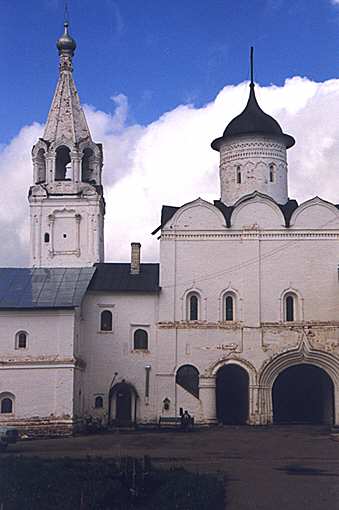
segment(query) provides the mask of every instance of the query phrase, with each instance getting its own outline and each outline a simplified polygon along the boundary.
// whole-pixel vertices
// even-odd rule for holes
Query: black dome
[[[236,137],[241,135],[254,134],[258,134],[267,135],[275,137],[283,138],[286,148],[292,147],[295,143],[294,137],[284,134],[278,122],[262,110],[257,102],[254,90],[254,83],[250,83],[250,95],[246,106],[242,113],[233,119],[227,126],[223,134],[223,136],[214,140],[211,145],[213,149],[219,151],[222,141],[232,137]]]

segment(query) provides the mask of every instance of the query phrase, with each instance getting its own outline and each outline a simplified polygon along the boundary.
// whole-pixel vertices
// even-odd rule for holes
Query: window
[[[232,296],[230,295],[226,295],[224,300],[225,314],[224,316],[226,321],[233,321],[234,319],[234,300]]]
[[[13,402],[12,398],[8,397],[5,397],[1,399],[1,414],[9,414],[13,413]]]
[[[241,168],[242,167],[238,166],[236,168],[236,180],[237,184],[241,184],[242,180],[241,172]]]
[[[274,166],[275,165],[271,164],[269,166],[269,182],[272,183],[274,182]]]
[[[190,365],[182,365],[178,370],[176,376],[176,383],[182,387],[187,391],[197,398],[199,398],[199,372],[194,366]]]
[[[198,320],[199,318],[199,296],[196,294],[191,294],[188,296],[187,305],[187,319],[190,321]]]
[[[26,349],[28,346],[28,337],[27,333],[23,331],[19,331],[16,335],[15,340],[15,348],[18,349]]]
[[[45,182],[46,178],[46,164],[45,153],[44,149],[40,148],[38,152],[36,157],[37,177],[36,175],[37,184],[43,182]]]
[[[103,397],[99,396],[98,395],[95,399],[95,408],[98,409],[103,408]]]
[[[138,329],[134,332],[133,345],[134,350],[147,350],[148,348],[148,332],[143,329]]]
[[[83,152],[82,160],[81,173],[81,178],[82,182],[91,182],[92,178],[93,169],[93,165],[94,155],[92,150],[88,148],[85,148]]]
[[[111,311],[107,310],[104,310],[101,314],[100,327],[101,331],[112,331],[112,315]]]
[[[295,305],[294,300],[295,302],[294,296],[290,295],[287,295],[285,298],[285,320],[289,322],[295,320],[295,309],[294,311],[295,306],[293,305]]]
[[[50,239],[50,237],[49,233],[45,233],[44,236],[44,241],[45,243],[49,243]]]

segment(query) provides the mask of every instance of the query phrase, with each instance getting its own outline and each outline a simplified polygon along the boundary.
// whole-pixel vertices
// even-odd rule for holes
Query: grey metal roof
[[[81,302],[93,275],[95,271],[95,267],[86,267],[84,268],[0,268],[0,309],[30,309],[53,308],[72,308],[80,306]]]
[[[95,265],[96,271],[94,276],[91,281],[88,289],[89,291],[108,292],[143,292],[151,293],[160,291],[159,282],[159,263],[144,263],[140,264],[140,274],[130,274],[130,263],[99,263]]]

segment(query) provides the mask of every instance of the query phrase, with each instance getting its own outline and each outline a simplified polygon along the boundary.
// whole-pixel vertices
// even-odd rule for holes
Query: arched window
[[[44,236],[44,241],[45,243],[49,243],[50,239],[50,237],[49,233],[45,233]]]
[[[182,387],[187,391],[197,398],[199,398],[199,372],[194,366],[190,365],[182,365],[178,370],[176,374],[176,383]]]
[[[16,333],[15,340],[15,348],[18,349],[26,349],[28,346],[28,337],[27,333],[23,331],[18,331],[20,332]]]
[[[41,183],[46,181],[46,164],[45,153],[44,149],[40,148],[38,152],[36,158],[36,180],[37,178],[36,184]]]
[[[92,167],[93,163],[93,157],[94,155],[92,149],[86,148],[83,152],[81,170],[81,178],[82,182],[91,182],[93,169]]]
[[[1,400],[1,414],[9,414],[13,413],[13,402],[12,398],[8,397],[3,397]]]
[[[270,164],[269,167],[269,182],[272,183],[274,182],[274,164]]]
[[[193,293],[194,294],[189,294],[187,300],[187,319],[190,321],[198,320],[199,318],[199,297],[197,294]]]
[[[295,296],[289,294],[285,296],[284,308],[285,316],[285,321],[291,322],[290,321],[295,321]]]
[[[101,331],[112,331],[112,312],[108,310],[101,311],[100,326]]]
[[[143,329],[137,329],[134,333],[133,342],[133,346],[134,350],[139,350],[137,349],[143,350],[147,350],[148,348],[148,332]]]
[[[241,172],[241,168],[242,167],[238,166],[236,168],[236,180],[237,184],[241,184],[242,180]]]
[[[98,395],[95,399],[95,408],[98,409],[103,408],[103,397],[99,396]]]
[[[235,310],[234,309],[234,297],[228,294],[224,298],[224,319],[227,321],[234,321]]]
[[[65,146],[59,146],[56,151],[55,174],[55,180],[68,180],[72,178],[71,173],[71,164],[70,149]]]

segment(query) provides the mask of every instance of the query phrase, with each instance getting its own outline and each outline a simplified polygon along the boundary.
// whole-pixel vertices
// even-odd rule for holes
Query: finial
[[[251,46],[250,51],[250,87],[253,88],[254,88],[254,69],[253,58],[254,50],[253,46]]]
[[[68,4],[67,0],[65,0],[64,5],[64,23],[69,23],[69,15]]]

